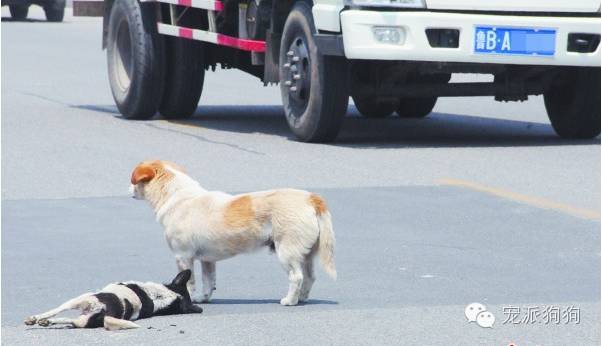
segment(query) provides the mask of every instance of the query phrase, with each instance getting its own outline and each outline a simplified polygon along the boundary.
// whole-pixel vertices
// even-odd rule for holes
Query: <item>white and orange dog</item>
[[[240,254],[268,246],[274,250],[288,274],[289,282],[288,294],[279,301],[283,305],[295,305],[300,301],[307,300],[315,278],[313,270],[313,258],[317,252],[325,271],[336,280],[336,271],[333,257],[335,241],[330,214],[323,199],[317,195],[306,191],[290,189],[282,189],[235,195],[205,190],[180,167],[170,162],[157,160],[144,162],[135,167],[131,177],[131,191],[135,199],[145,199],[150,203],[156,214],[157,221],[163,225],[168,245],[175,255],[178,270],[193,269],[195,260],[201,261],[203,289],[200,297],[195,294],[194,274],[188,282],[188,288],[194,302],[209,302],[215,287],[216,262]]]

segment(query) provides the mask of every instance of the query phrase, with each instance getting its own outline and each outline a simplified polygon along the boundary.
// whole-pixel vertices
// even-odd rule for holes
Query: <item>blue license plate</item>
[[[480,54],[524,55],[541,56],[554,56],[556,44],[556,30],[550,29],[520,28],[497,27],[485,26],[478,26],[475,28],[474,47],[475,53]]]

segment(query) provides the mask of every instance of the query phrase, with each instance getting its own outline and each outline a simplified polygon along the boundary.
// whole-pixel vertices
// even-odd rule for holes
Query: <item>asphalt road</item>
[[[367,344],[442,345],[597,345],[600,341],[600,139],[574,142],[556,138],[550,126],[540,97],[524,103],[497,103],[489,98],[442,99],[427,120],[362,119],[352,105],[338,142],[327,145],[297,143],[290,136],[280,109],[278,88],[265,88],[254,78],[233,70],[208,73],[199,110],[192,119],[177,122],[158,119],[144,122],[125,121],[117,114],[108,87],[104,53],[100,48],[101,22],[97,19],[74,19],[68,15],[64,24],[45,23],[40,10],[32,9],[33,21],[6,22],[7,8],[2,9],[2,340],[5,345],[161,344],[363,345]],[[161,317],[139,321],[142,329],[119,332],[33,328],[21,325],[24,317],[49,309],[74,296],[120,280],[169,281],[176,267],[148,205],[127,196],[131,168],[146,158],[165,158],[183,165],[207,188],[236,192],[279,187],[294,187],[314,190],[325,196],[333,213],[337,244],[336,259],[340,279],[334,283],[319,271],[311,302],[299,307],[281,307],[277,302],[286,292],[286,276],[273,256],[264,251],[219,263],[216,298],[201,315]],[[482,328],[463,317],[466,304],[480,301],[497,317],[493,328]],[[546,321],[543,310],[579,311],[579,323],[560,314],[558,323]],[[509,308],[521,308],[518,323],[506,323]],[[529,308],[540,313],[523,322]]]

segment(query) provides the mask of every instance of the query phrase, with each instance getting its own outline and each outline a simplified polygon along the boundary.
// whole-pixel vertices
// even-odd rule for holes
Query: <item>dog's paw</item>
[[[301,292],[299,296],[299,302],[306,302],[309,298],[309,292]]]
[[[37,320],[35,316],[31,316],[27,318],[24,321],[25,325],[32,325],[36,324]]]
[[[37,321],[37,323],[39,326],[46,327],[50,325],[50,321],[47,319],[41,319]]]
[[[297,305],[298,301],[298,299],[290,299],[287,297],[285,297],[280,300],[280,304],[284,306],[292,306]]]

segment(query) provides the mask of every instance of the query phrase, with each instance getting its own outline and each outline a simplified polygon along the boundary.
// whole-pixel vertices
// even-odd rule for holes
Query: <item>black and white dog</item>
[[[54,309],[47,312],[29,317],[25,321],[26,326],[37,324],[44,327],[56,324],[67,324],[77,328],[90,328],[103,327],[108,330],[138,328],[139,326],[131,321],[158,315],[164,315],[198,313],[202,313],[202,308],[192,304],[187,288],[187,284],[191,276],[191,270],[184,270],[178,274],[170,284],[161,284],[150,282],[137,282],[133,281],[109,284],[97,293],[87,293],[66,302]],[[51,318],[62,312],[71,309],[81,310],[81,315],[76,318]]]

